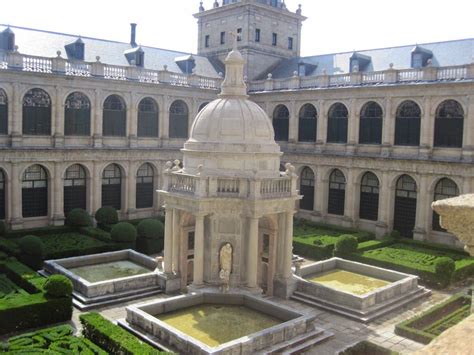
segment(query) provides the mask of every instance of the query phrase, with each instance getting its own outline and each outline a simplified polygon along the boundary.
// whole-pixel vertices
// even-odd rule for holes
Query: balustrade
[[[91,76],[91,65],[87,63],[81,62],[66,62],[65,71],[66,75],[74,76],[89,77]]]
[[[291,179],[287,178],[280,178],[278,179],[268,179],[262,180],[261,185],[260,193],[263,198],[276,198],[280,197],[291,196]]]
[[[35,72],[48,73],[52,73],[52,59],[40,57],[28,56],[23,56],[22,61],[22,67],[23,71]]]
[[[411,81],[419,81],[423,80],[423,71],[420,69],[407,69],[403,70],[398,71],[398,81],[402,82]]]
[[[240,191],[240,181],[237,179],[218,179],[217,182],[217,195],[220,196],[239,195]]]
[[[107,65],[104,68],[104,76],[106,79],[121,80],[127,80],[126,71],[126,67],[115,66],[111,66]]]
[[[171,174],[169,178],[168,191],[170,192],[174,192],[194,195],[196,191],[196,186],[197,178],[193,176],[177,174]]]
[[[444,67],[438,68],[437,73],[437,79],[440,80],[451,80],[455,79],[459,80],[467,78],[467,68],[464,66],[456,66],[452,67]]]

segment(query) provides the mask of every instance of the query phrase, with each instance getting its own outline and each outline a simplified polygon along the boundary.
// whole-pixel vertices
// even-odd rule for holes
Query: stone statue
[[[221,289],[224,293],[229,291],[230,275],[232,267],[232,246],[230,243],[226,243],[221,249],[219,254],[220,266],[219,278],[221,279],[222,285]]]
[[[163,259],[165,259],[161,256],[157,256],[159,257],[156,257],[156,262],[157,264],[156,271],[163,271]]]

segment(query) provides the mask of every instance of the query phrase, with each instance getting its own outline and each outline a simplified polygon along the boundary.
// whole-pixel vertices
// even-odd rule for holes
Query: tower
[[[242,54],[247,64],[244,71],[249,80],[255,79],[276,65],[283,59],[298,57],[300,53],[301,31],[302,23],[306,18],[301,15],[301,7],[295,12],[289,12],[283,0],[215,0],[213,9],[205,10],[201,4],[200,11],[194,15],[198,20],[198,54],[217,59],[222,63],[232,48],[233,40],[231,34],[235,33],[238,37],[238,49]]]

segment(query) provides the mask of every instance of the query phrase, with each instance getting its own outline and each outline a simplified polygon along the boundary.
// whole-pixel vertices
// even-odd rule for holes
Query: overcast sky
[[[295,11],[298,4],[302,4],[303,14],[308,17],[303,26],[302,55],[308,55],[377,48],[382,47],[469,38],[474,36],[474,0],[398,0],[394,1],[380,0],[286,0],[287,6],[291,11]],[[197,46],[197,26],[192,14],[198,11],[199,0],[135,0],[131,1],[93,0],[67,1],[61,0],[1,0],[0,23],[127,42],[129,41],[129,22],[138,22],[137,39],[138,44],[195,53]],[[211,8],[214,0],[204,0],[205,9]]]

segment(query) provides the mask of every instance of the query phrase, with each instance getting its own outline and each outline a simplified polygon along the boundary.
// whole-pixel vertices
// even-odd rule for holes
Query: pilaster
[[[420,140],[419,156],[427,160],[431,157],[433,140],[434,124],[434,113],[431,112],[431,97],[424,97],[423,106],[423,116],[421,121]]]
[[[103,127],[103,112],[101,103],[102,99],[102,90],[96,89],[94,97],[94,109],[90,112],[92,112],[92,122],[93,132],[91,132],[93,137],[93,146],[96,148],[102,148],[102,139],[103,135],[102,131]]]
[[[418,186],[417,200],[416,217],[415,226],[413,236],[415,240],[422,241],[426,239],[427,233],[429,230],[429,220],[427,213],[431,204],[432,200],[432,196],[429,192],[428,179],[428,175],[422,175],[420,181],[420,186]]]
[[[12,230],[17,230],[23,228],[22,208],[22,180],[20,175],[21,173],[20,168],[21,170],[20,164],[13,162],[11,164],[11,201],[12,207],[11,222],[11,226]]]
[[[249,230],[248,234],[247,257],[247,286],[250,288],[257,288],[258,262],[258,218],[254,217],[250,217],[248,220],[248,226]]]
[[[195,230],[194,253],[194,260],[193,279],[193,283],[195,286],[199,286],[203,285],[204,265],[204,215],[195,215]]]
[[[61,87],[57,86],[55,88],[55,97],[54,101],[55,103],[52,115],[53,120],[52,131],[54,142],[55,147],[64,147],[64,132],[65,106],[63,102],[63,94],[64,90]]]

